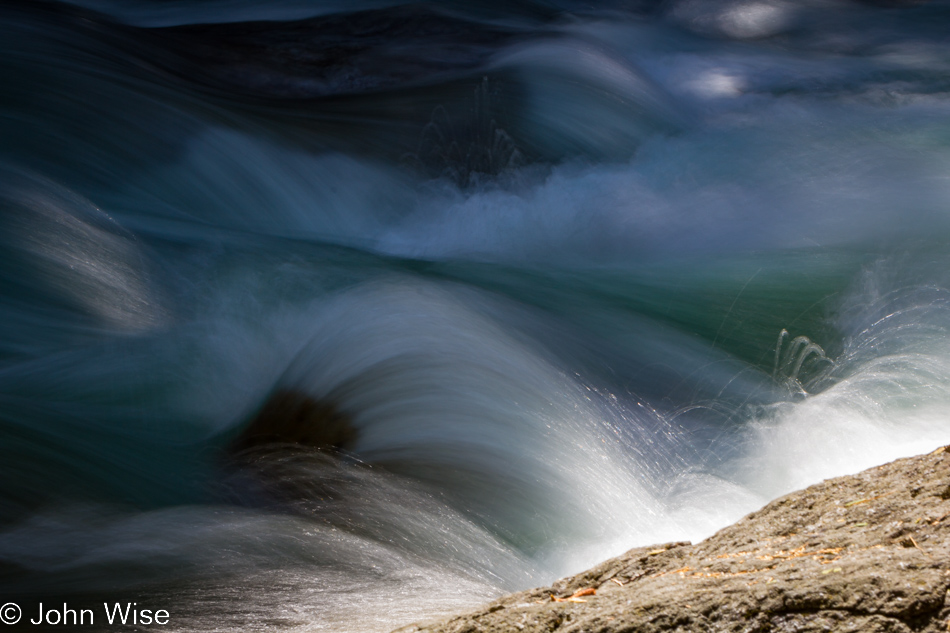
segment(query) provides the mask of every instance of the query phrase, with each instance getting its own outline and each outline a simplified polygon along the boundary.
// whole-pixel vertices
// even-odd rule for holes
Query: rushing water
[[[880,5],[839,0],[481,1],[402,6],[395,0],[75,0],[69,4],[13,0],[0,5],[0,323],[0,602],[16,599],[33,618],[37,603],[131,600],[172,614],[165,631],[384,631],[558,578],[637,545],[704,537],[782,493],[950,441],[950,2]],[[290,392],[331,405],[350,421],[354,438],[343,452],[282,445],[233,460],[233,442],[273,394]]]

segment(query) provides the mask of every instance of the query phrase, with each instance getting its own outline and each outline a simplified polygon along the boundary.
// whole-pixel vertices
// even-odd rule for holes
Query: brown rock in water
[[[321,401],[301,392],[285,389],[277,389],[237,439],[231,444],[230,453],[236,454],[250,449],[272,445],[296,445],[304,447],[336,451],[352,449],[358,435],[350,417],[339,411],[333,403]]]
[[[219,492],[224,500],[242,505],[264,506],[276,511],[307,515],[319,514],[332,506],[334,515],[346,515],[345,504],[360,481],[359,473],[344,467],[344,453],[352,450],[359,435],[350,416],[338,410],[334,404],[292,389],[276,389],[242,432],[228,447],[226,461],[228,476],[222,480]],[[349,466],[360,464],[354,461]]]
[[[933,633],[950,631],[950,446],[927,455],[904,459],[851,476],[829,480],[779,499],[698,544],[672,543],[634,549],[588,571],[546,587],[512,594],[476,611],[439,622],[403,627],[399,633],[522,633],[745,632]],[[584,589],[595,589],[595,594],[579,596]]]

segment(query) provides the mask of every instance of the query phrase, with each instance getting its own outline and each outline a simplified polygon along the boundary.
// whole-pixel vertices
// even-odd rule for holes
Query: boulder
[[[637,548],[581,574],[560,580],[551,586],[512,594],[470,613],[441,621],[403,627],[398,633],[522,633],[721,632],[795,632],[932,633],[950,631],[950,446],[926,455],[904,459],[854,475],[832,479],[780,498],[696,545],[679,542]]]

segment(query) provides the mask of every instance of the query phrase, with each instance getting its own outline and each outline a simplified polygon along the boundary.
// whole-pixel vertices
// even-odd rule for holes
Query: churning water
[[[704,537],[786,491],[950,442],[950,3],[875,5],[843,0],[441,1],[402,7],[396,0],[75,0],[70,3],[9,0],[0,10],[0,598],[16,599],[31,618],[37,603],[127,601],[172,614],[166,631],[383,631],[478,604],[504,592],[545,583],[638,545]],[[304,425],[346,424],[340,452],[318,443],[232,448],[270,400],[284,397],[316,407]]]

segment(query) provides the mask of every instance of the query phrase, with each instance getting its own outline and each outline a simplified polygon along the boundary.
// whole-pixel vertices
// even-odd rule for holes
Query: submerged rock
[[[678,631],[740,632],[928,632],[947,631],[950,607],[950,446],[927,455],[904,459],[851,476],[832,479],[776,500],[699,544],[671,543],[634,549],[588,571],[546,587],[512,594],[476,611],[444,621],[403,627],[400,633],[595,632],[608,633]]]
[[[279,444],[334,451],[350,450],[357,439],[357,432],[349,416],[339,411],[333,403],[321,401],[299,391],[278,389],[270,397],[256,415],[231,445],[231,453],[237,454],[247,450]]]
[[[185,77],[255,97],[307,99],[374,92],[410,86],[429,85],[477,72],[500,47],[510,42],[518,34],[515,30],[468,20],[442,13],[423,4],[323,16],[298,21],[280,22],[270,21],[176,26],[145,31],[179,59],[178,64],[171,64]]]
[[[363,480],[360,462],[350,459],[349,454],[359,436],[350,416],[338,410],[336,405],[293,389],[276,389],[239,435],[230,444],[226,452],[226,475],[219,484],[217,492],[223,500],[240,505],[269,508],[274,511],[307,515],[333,505],[335,513],[343,512],[343,506]]]
[[[611,47],[545,24],[503,24],[426,5],[408,5],[322,16],[301,20],[187,25],[150,29],[128,28],[124,45],[163,81],[170,80],[227,108],[235,108],[264,122],[279,113],[278,135],[317,152],[331,149],[383,157],[414,167],[427,178],[447,178],[465,187],[531,163],[553,163],[581,155],[596,160],[627,160],[646,137],[681,130],[691,118],[662,88]]]

